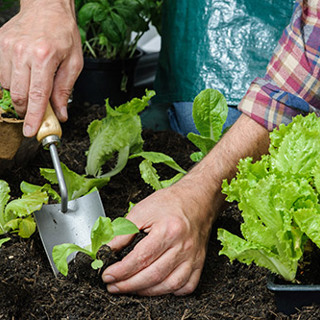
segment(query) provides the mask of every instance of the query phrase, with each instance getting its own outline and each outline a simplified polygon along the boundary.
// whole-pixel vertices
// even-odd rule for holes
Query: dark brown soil
[[[216,238],[216,228],[222,227],[234,232],[239,232],[240,215],[235,205],[231,206],[221,214],[213,229],[204,270],[199,285],[193,294],[183,297],[168,295],[157,297],[141,297],[129,295],[112,295],[107,292],[98,275],[88,267],[88,262],[75,273],[72,269],[67,278],[60,276],[56,280],[51,270],[37,233],[29,239],[21,239],[15,236],[0,249],[0,319],[91,319],[155,319],[159,320],[192,319],[320,319],[320,306],[304,307],[289,318],[277,311],[273,294],[267,290],[266,285],[268,272],[254,266],[248,266],[238,263],[230,264],[226,257],[218,255],[220,245]],[[139,159],[130,160],[125,169],[111,180],[100,192],[107,215],[113,218],[123,215],[127,210],[129,201],[137,202],[149,195],[152,191],[140,177],[138,166]],[[59,151],[61,160],[78,173],[84,173],[85,155],[89,143],[86,131],[87,126],[93,119],[104,117],[104,107],[94,106],[85,110],[75,107],[71,108],[69,121],[63,125],[63,142]],[[161,151],[173,157],[183,168],[187,169],[194,165],[188,157],[195,148],[186,139],[172,132],[154,132],[146,129],[143,134],[145,141],[144,150]],[[20,196],[19,185],[22,180],[40,184],[44,183],[39,174],[39,167],[52,167],[49,153],[40,148],[33,162],[24,168],[15,168],[5,173],[1,178],[9,182],[13,197]],[[158,172],[164,179],[173,173],[161,167]],[[110,256],[110,263],[120,258],[124,253]]]

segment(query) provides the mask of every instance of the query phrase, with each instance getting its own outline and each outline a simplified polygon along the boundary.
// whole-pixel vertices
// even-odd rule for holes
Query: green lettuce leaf
[[[134,234],[139,232],[139,230],[132,222],[127,219],[120,217],[111,222],[111,219],[107,217],[99,217],[92,228],[91,233],[91,244],[85,248],[79,246],[71,243],[65,243],[60,245],[56,245],[53,249],[52,255],[55,264],[60,273],[66,276],[68,273],[68,264],[67,259],[70,254],[74,252],[82,252],[90,256],[93,260],[91,265],[93,269],[101,268],[104,263],[100,260],[96,258],[97,253],[102,246],[110,242],[115,236],[122,235]]]
[[[2,245],[3,243],[4,245],[4,243],[9,241],[12,239],[9,237],[4,238],[0,239],[0,249]]]
[[[87,152],[87,157],[86,174],[96,177],[110,177],[116,174],[122,170],[126,164],[130,153],[142,152],[143,140],[141,136],[142,129],[141,120],[138,113],[144,110],[151,98],[156,93],[153,91],[146,91],[146,95],[140,99],[136,98],[114,109],[109,104],[107,99],[106,103],[107,115],[103,120],[95,120],[88,126],[88,132],[90,139],[90,146]],[[118,154],[116,165],[111,171],[103,174],[102,168],[105,163]]]
[[[3,180],[0,180],[0,234],[6,233],[5,224],[7,222],[4,215],[5,211],[5,207],[7,204],[10,198],[10,188],[7,182]]]
[[[84,175],[80,175],[69,169],[65,164],[61,163],[61,166],[68,192],[68,200],[73,200],[85,195],[95,188],[99,189],[106,185],[111,179],[107,177],[103,178],[88,178]],[[56,173],[54,169],[46,168],[40,168],[40,172],[42,176],[46,179],[52,184],[58,184],[58,179],[57,181]],[[52,189],[48,187],[49,190],[53,190]]]
[[[169,186],[181,179],[187,172],[183,169],[169,156],[162,153],[156,152],[140,152],[135,154],[134,154],[129,157],[130,159],[134,158],[141,157],[145,159],[140,163],[139,167],[142,179],[148,184],[152,186],[154,190],[158,190]],[[161,181],[156,169],[153,165],[161,163],[168,166],[176,171],[180,172],[169,180],[165,180]]]
[[[205,89],[198,94],[194,100],[193,105],[193,119],[196,127],[200,134],[190,133],[187,136],[192,143],[199,148],[200,151],[190,156],[193,161],[200,161],[214,146],[219,140],[222,134],[222,129],[227,117],[228,112],[228,108],[226,100],[222,94],[218,90],[212,89]]]
[[[241,262],[249,265],[253,262],[258,266],[263,267],[268,269],[274,273],[282,275],[284,279],[290,281],[294,280],[296,273],[297,265],[297,261],[293,262],[281,259],[269,249],[247,241],[223,229],[218,229],[218,239],[222,242],[223,248],[219,253],[220,255],[224,254],[229,258],[231,262],[236,259]]]

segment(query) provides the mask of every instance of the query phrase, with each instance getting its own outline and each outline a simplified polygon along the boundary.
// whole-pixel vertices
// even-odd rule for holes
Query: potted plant
[[[142,35],[149,29],[149,25],[152,24],[156,26],[158,30],[160,25],[162,0],[158,1],[150,0],[78,0],[76,3],[76,9],[77,19],[83,46],[84,62],[84,68],[77,81],[74,88],[73,99],[80,103],[87,102],[91,104],[97,103],[104,104],[104,99],[109,98],[110,105],[118,105],[125,102],[131,97],[135,68],[138,60],[143,54],[137,47],[138,42]]]
[[[319,203],[320,181],[319,161],[320,153],[320,119],[313,112],[307,116],[297,115],[289,125],[282,124],[270,134],[270,141],[269,154],[264,156],[253,164],[252,158],[241,159],[239,163],[237,176],[229,183],[225,180],[222,186],[223,193],[227,194],[227,201],[236,201],[243,217],[241,228],[242,237],[231,233],[224,229],[218,229],[218,238],[221,242],[223,247],[220,253],[226,255],[231,261],[236,260],[248,264],[254,263],[258,266],[269,269],[277,277],[271,277],[268,282],[268,288],[275,293],[276,301],[279,311],[289,314],[294,312],[297,307],[320,302],[320,287],[315,275],[320,272],[311,269],[309,264],[315,260],[307,257],[319,257],[320,239],[319,235],[320,223],[320,207]],[[305,278],[301,278],[301,274],[306,274],[308,269],[312,270],[309,283],[302,283]]]
[[[23,123],[23,119],[20,119],[16,113],[12,104],[10,92],[4,89],[0,89],[0,175],[6,170],[14,166],[21,166],[26,163],[34,156],[35,152],[38,148],[39,144],[35,138],[25,138],[22,131]]]

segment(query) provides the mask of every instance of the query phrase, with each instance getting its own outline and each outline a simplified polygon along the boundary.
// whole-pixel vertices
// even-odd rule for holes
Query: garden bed
[[[220,226],[234,233],[238,232],[241,217],[235,204],[231,206],[221,214],[213,229],[208,249],[207,259],[199,285],[193,294],[185,297],[177,297],[171,294],[159,297],[141,297],[129,295],[112,295],[107,292],[99,277],[85,272],[71,270],[67,278],[60,275],[58,279],[54,277],[37,233],[27,240],[15,237],[0,248],[0,319],[135,319],[159,319],[163,320],[184,319],[289,319],[286,315],[277,312],[273,294],[267,290],[266,285],[268,272],[254,266],[249,267],[236,262],[231,264],[225,256],[219,256],[220,245],[216,238],[216,229]],[[78,173],[83,173],[86,160],[84,152],[88,149],[89,143],[86,129],[91,120],[105,116],[105,108],[96,106],[83,110],[73,106],[70,111],[69,121],[63,125],[63,139],[59,152],[61,161]],[[124,214],[127,210],[129,201],[137,202],[149,195],[153,190],[141,179],[138,166],[139,160],[132,159],[122,172],[111,179],[110,183],[100,191],[106,214],[113,219]],[[143,136],[145,141],[144,150],[160,151],[170,155],[186,170],[194,164],[188,157],[196,149],[188,140],[172,132],[155,132],[145,129]],[[20,196],[19,184],[23,180],[41,185],[45,182],[40,176],[38,167],[52,167],[49,151],[40,148],[35,158],[27,167],[8,171],[1,177],[9,183],[12,197]],[[291,319],[320,319],[320,306],[309,306],[303,308],[290,317]],[[163,179],[173,176],[169,168],[159,167],[158,172]],[[110,258],[110,262],[121,258],[124,252]]]

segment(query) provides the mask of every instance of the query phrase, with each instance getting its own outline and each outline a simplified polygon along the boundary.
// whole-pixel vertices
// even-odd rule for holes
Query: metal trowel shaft
[[[51,143],[50,145],[49,143],[49,149],[51,156],[52,161],[56,174],[59,186],[61,198],[61,212],[66,213],[68,209],[68,193],[66,185],[59,158],[57,148],[55,143]],[[51,137],[53,136],[48,136]]]
[[[68,193],[59,158],[56,146],[60,144],[60,140],[62,133],[61,127],[59,122],[52,109],[52,108],[49,102],[41,125],[39,130],[37,134],[37,140],[42,143],[43,147],[50,150],[51,157],[56,174],[60,190],[61,198],[61,210],[64,214],[68,209]]]

